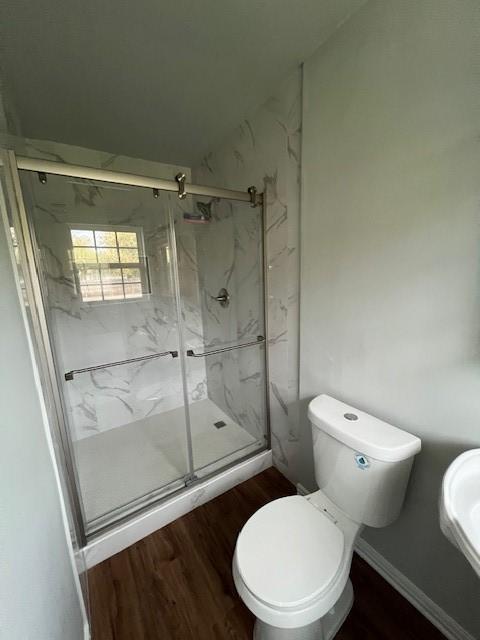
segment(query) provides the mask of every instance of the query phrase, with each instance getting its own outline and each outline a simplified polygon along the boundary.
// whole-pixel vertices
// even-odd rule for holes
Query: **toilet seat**
[[[237,590],[245,603],[258,618],[269,624],[284,628],[291,628],[308,624],[326,614],[339,598],[347,582],[353,548],[353,538],[319,508],[302,496],[292,496],[273,501],[260,509],[246,523],[238,537],[233,564],[233,573]]]
[[[335,577],[340,566],[344,548],[344,537],[342,531],[322,513],[301,496],[292,496],[274,501],[264,506],[251,517],[242,530],[237,541],[237,558],[239,573],[247,588],[261,600],[271,606],[280,608],[301,606],[319,596],[330,584]]]

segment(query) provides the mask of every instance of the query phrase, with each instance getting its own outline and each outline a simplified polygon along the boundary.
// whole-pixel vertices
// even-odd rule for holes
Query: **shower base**
[[[187,461],[184,411],[181,407],[127,424],[75,442],[74,449],[86,520],[90,522],[124,506],[141,497],[146,497],[164,487],[179,480],[179,489],[187,472]],[[190,404],[191,426],[194,463],[197,475],[202,475],[202,469],[211,473],[265,445],[233,421],[209,398]],[[220,428],[214,425],[222,422],[226,424]]]

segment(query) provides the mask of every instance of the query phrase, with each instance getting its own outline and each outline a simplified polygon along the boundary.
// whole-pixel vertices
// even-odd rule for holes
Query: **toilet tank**
[[[312,428],[315,475],[318,486],[347,516],[359,523],[374,527],[383,527],[393,522],[399,515],[403,502],[414,456],[421,448],[420,438],[354,408],[327,395],[320,395],[309,403],[308,414]]]

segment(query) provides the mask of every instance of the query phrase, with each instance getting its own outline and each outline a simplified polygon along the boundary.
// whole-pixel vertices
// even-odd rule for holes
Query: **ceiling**
[[[3,0],[0,17],[1,66],[24,136],[58,141],[148,159],[193,166],[256,107],[266,100],[284,76],[312,53],[363,0],[176,0]]]

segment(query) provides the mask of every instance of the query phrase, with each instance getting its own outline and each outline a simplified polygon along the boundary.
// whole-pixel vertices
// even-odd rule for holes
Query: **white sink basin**
[[[440,524],[443,532],[451,542],[460,549],[476,572],[480,577],[480,449],[473,449],[458,456],[448,468],[443,478],[440,502]]]

